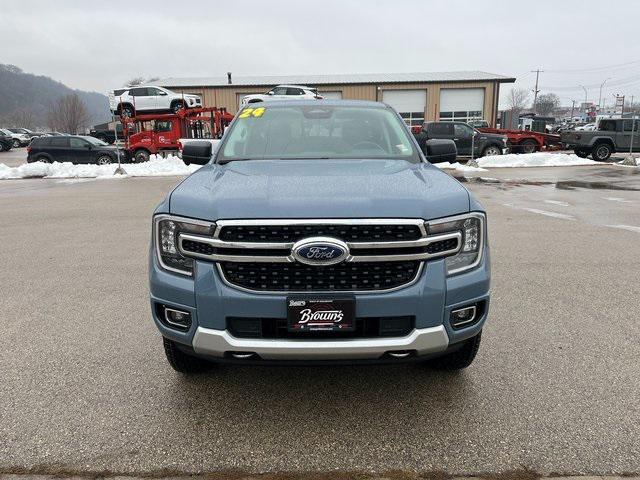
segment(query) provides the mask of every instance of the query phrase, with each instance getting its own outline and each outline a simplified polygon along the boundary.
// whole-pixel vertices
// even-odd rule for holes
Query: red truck
[[[212,107],[207,108],[181,109],[177,113],[163,114],[148,114],[131,117],[121,117],[125,146],[133,162],[144,162],[148,160],[150,155],[161,152],[178,151],[180,147],[179,140],[186,138],[220,138],[226,127],[234,117],[224,109]]]

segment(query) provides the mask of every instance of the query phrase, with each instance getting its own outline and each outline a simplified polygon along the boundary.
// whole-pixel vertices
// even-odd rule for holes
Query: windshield
[[[405,126],[391,109],[382,107],[319,105],[246,107],[240,112],[227,133],[217,161],[223,163],[235,160],[276,159],[379,158],[404,160],[416,162],[420,160]]]
[[[82,136],[83,139],[87,141],[93,145],[103,146],[107,146],[109,144],[92,136]]]

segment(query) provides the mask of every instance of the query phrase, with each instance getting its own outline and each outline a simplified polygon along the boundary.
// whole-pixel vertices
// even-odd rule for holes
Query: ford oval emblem
[[[347,259],[349,255],[349,249],[346,243],[337,239],[325,237],[314,237],[301,240],[295,243],[292,249],[292,255],[295,260],[303,264],[320,266],[337,264]]]

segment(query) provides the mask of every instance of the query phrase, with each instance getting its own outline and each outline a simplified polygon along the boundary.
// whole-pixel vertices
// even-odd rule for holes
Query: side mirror
[[[195,141],[185,144],[182,150],[182,160],[187,165],[193,164],[202,165],[209,163],[212,155],[212,144],[208,141]]]
[[[453,140],[445,139],[432,139],[425,142],[425,154],[429,163],[455,162],[457,155],[457,149]]]
[[[276,94],[272,91],[267,92],[268,95],[272,95]]]

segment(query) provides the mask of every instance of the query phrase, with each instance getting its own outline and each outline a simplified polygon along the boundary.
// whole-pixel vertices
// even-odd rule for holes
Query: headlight
[[[162,214],[158,215],[154,218],[154,224],[153,238],[157,257],[159,262],[163,269],[180,274],[191,276],[193,273],[193,268],[194,260],[184,256],[178,251],[178,235],[181,233],[188,233],[208,236],[212,236],[215,228],[215,224],[208,222]]]
[[[486,223],[486,218],[483,213],[475,212],[463,215],[427,222],[427,230],[429,235],[446,233],[458,231],[462,232],[462,247],[457,254],[446,258],[447,275],[451,275],[463,272],[471,269],[477,266],[480,262],[482,257],[485,239]]]

